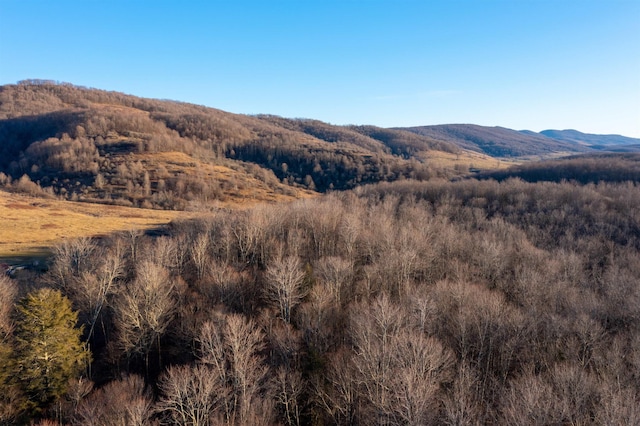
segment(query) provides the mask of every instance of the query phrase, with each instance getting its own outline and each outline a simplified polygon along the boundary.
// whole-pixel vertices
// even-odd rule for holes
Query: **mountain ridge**
[[[565,155],[594,152],[636,152],[640,139],[636,139],[618,135],[602,135],[588,134],[573,130],[569,131],[548,130],[539,133],[527,130],[519,131],[498,126],[491,127],[472,124],[445,124],[441,125],[419,126],[393,129],[402,129],[434,139],[454,144],[465,149],[483,153],[497,158],[515,158],[523,160],[533,158],[550,158]]]
[[[584,133],[574,129],[556,130],[550,129],[539,132],[541,134],[556,139],[570,142],[587,144],[591,146],[631,145],[635,145],[640,144],[640,138],[635,138],[624,136],[617,134],[598,134]]]

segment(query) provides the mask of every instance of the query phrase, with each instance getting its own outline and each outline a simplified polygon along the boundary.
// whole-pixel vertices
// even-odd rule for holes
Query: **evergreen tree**
[[[90,359],[90,354],[81,341],[82,328],[76,327],[79,315],[72,310],[71,302],[57,290],[45,288],[28,294],[17,306],[18,316],[14,354],[15,358],[16,378],[36,409],[44,407],[59,398],[66,392],[69,379],[77,376]]]

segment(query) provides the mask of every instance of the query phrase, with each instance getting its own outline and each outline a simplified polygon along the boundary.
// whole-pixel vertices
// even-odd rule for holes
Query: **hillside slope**
[[[360,127],[335,126],[315,120],[288,119],[272,116],[250,116],[234,114],[211,108],[173,101],[146,99],[124,94],[40,80],[31,80],[0,88],[0,184],[10,189],[61,196],[71,200],[92,201],[169,209],[184,209],[198,203],[214,200],[226,201],[232,197],[270,200],[303,196],[305,190],[320,191],[352,188],[359,184],[408,178],[426,179],[436,176],[446,177],[459,172],[437,166],[424,160],[433,152],[434,159],[453,152],[462,164],[470,162],[462,151],[454,145],[407,132],[366,126]]]

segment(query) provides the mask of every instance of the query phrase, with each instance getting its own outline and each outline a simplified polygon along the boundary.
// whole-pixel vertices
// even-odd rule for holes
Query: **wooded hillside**
[[[332,189],[348,189],[360,184],[409,178],[423,179],[460,173],[426,161],[432,151],[461,154],[455,146],[406,132],[366,127],[343,127],[312,120],[291,119],[269,116],[246,116],[179,102],[145,99],[123,94],[45,81],[30,80],[0,88],[0,184],[11,189],[77,200],[159,208],[183,209],[194,202],[227,199],[245,188],[263,187],[273,194],[295,196],[297,188],[323,192]]]

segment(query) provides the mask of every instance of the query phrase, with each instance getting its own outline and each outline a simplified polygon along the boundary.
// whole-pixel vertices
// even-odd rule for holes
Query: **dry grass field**
[[[276,192],[266,183],[249,174],[242,170],[235,170],[227,166],[211,164],[184,153],[175,152],[143,153],[129,154],[128,158],[141,162],[152,176],[163,178],[181,175],[195,177],[218,186],[223,206],[236,207],[242,208],[247,205],[252,205],[258,202],[282,202],[291,201],[298,198],[306,198],[315,196],[319,194],[304,189],[278,184],[280,192]],[[163,172],[158,172],[161,167]]]
[[[149,229],[163,225],[179,217],[187,217],[193,213],[157,210],[149,210],[108,205],[74,202],[37,198],[0,191],[0,256],[18,256],[43,251],[65,238],[102,235],[121,230],[135,229]]]
[[[487,155],[467,150],[463,150],[460,154],[449,153],[440,151],[431,151],[417,155],[419,157],[427,161],[427,163],[440,168],[449,169],[457,168],[466,171],[472,169],[483,170],[488,170],[503,169],[519,163],[515,162],[507,161],[491,157]]]
[[[32,254],[45,252],[54,245],[65,238],[106,235],[113,232],[134,229],[150,229],[164,225],[175,219],[201,216],[206,214],[204,207],[190,211],[155,210],[84,202],[75,202],[32,197],[0,190],[0,257],[28,256]],[[247,208],[262,202],[285,202],[304,197],[310,197],[318,195],[309,191],[291,189],[298,197],[274,193],[252,181],[253,193],[248,182],[242,182],[241,178],[247,178],[227,168],[210,166],[211,170],[204,166],[201,170],[208,178],[214,171],[219,179],[226,175],[238,179],[241,187],[247,186],[227,198],[225,202],[212,202],[208,207],[212,206],[235,209]]]

